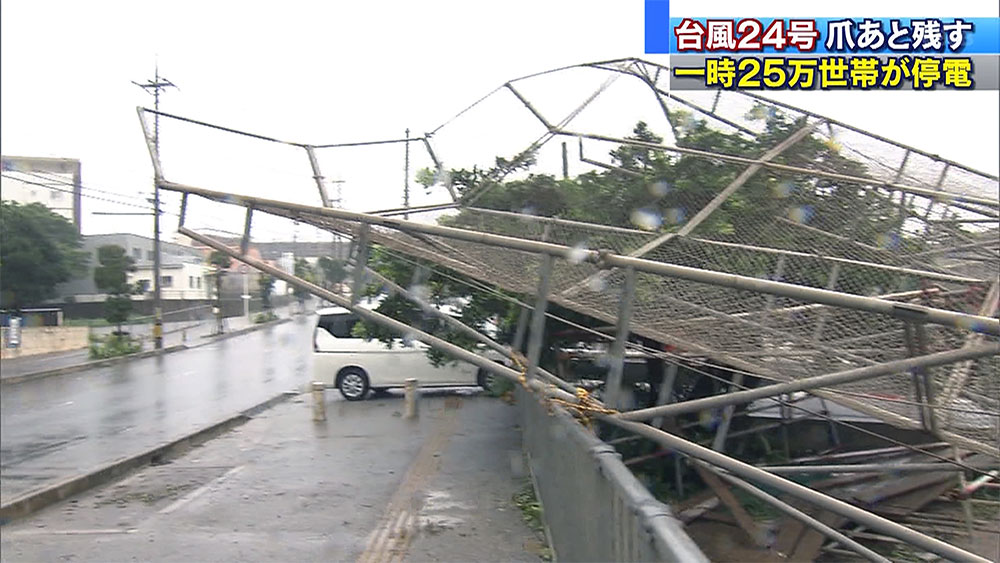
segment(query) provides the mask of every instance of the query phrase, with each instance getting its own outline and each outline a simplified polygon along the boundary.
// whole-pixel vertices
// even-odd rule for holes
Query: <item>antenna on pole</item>
[[[154,218],[153,285],[154,319],[153,335],[155,349],[162,349],[163,345],[162,330],[161,276],[160,221],[160,199],[158,182],[154,178],[154,209],[153,214]],[[131,82],[154,96],[154,108],[157,113],[154,114],[154,147],[158,159],[159,156],[159,94],[167,88],[179,88],[170,81],[159,75],[158,61],[155,66],[154,80],[148,80],[144,83]]]

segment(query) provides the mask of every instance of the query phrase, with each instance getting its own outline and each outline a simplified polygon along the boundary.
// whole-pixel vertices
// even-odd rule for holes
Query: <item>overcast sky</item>
[[[84,186],[118,194],[132,203],[151,191],[151,168],[134,107],[153,104],[151,98],[131,82],[152,78],[154,65],[181,89],[167,91],[160,103],[165,111],[284,139],[316,144],[401,137],[408,126],[416,136],[445,122],[456,112],[511,78],[564,65],[634,55],[666,64],[667,57],[643,55],[643,3],[571,0],[483,2],[81,2],[4,0],[0,13],[0,138],[4,155],[75,157],[82,161]],[[1000,170],[1000,97],[997,92],[784,92],[772,96],[995,174]],[[274,198],[316,203],[318,197],[302,150],[236,139],[162,121],[163,166],[169,179]],[[495,96],[441,131],[434,146],[447,166],[489,165],[495,155],[513,155],[543,132],[511,95]],[[792,2],[717,2],[708,7],[700,2],[675,0],[671,5],[674,16],[894,16],[997,17],[997,3],[882,2],[873,13],[870,1],[848,1],[822,6]],[[324,152],[320,161],[327,178],[343,180],[344,206],[355,211],[400,206],[403,178],[403,146],[389,147]],[[580,73],[562,78],[523,83],[525,91],[557,122],[606,80],[606,75]],[[607,127],[606,133],[622,136],[654,105],[630,102],[631,91],[617,82],[608,88],[608,100],[594,103],[580,124]],[[151,231],[149,218],[94,216],[90,212],[128,209],[85,198],[84,233]],[[205,207],[202,224],[239,231],[240,219]],[[416,186],[411,202],[416,205],[445,200],[442,189],[427,196]],[[431,164],[422,148],[413,144],[411,171]],[[272,223],[261,238],[287,237],[285,227]],[[559,173],[548,158],[540,172]]]

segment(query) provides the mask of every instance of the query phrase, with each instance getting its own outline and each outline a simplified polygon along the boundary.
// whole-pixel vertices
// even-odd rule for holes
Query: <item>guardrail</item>
[[[534,395],[518,387],[517,400],[522,416],[523,445],[527,453],[555,553],[559,561],[674,561],[695,562],[708,560],[673,515],[669,507],[654,498],[623,463],[616,450],[585,430],[562,407],[542,405]]]

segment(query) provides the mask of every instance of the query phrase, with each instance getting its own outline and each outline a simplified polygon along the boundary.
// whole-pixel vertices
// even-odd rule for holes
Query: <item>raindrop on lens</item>
[[[585,242],[581,241],[573,246],[570,251],[568,259],[571,264],[581,264],[587,257],[588,253],[588,249]]]
[[[411,293],[417,301],[421,303],[425,303],[429,300],[431,292],[429,287],[423,284],[418,284],[411,287],[410,290]]]
[[[603,276],[597,275],[588,280],[587,285],[590,290],[594,292],[602,292],[607,288],[607,283]]]
[[[790,181],[786,180],[776,184],[772,188],[773,193],[776,198],[786,198],[790,196],[794,190],[794,184]]]
[[[670,189],[670,185],[665,181],[659,181],[649,185],[649,190],[651,194],[656,197],[663,197],[669,193]]]
[[[678,225],[684,222],[686,218],[686,214],[684,208],[672,208],[667,210],[666,217],[668,224],[674,225]]]
[[[662,224],[662,218],[657,210],[649,208],[641,208],[633,211],[631,215],[631,221],[640,228],[646,230],[657,230]]]
[[[804,224],[809,222],[812,216],[813,211],[810,206],[797,206],[789,209],[788,214],[789,219],[798,223]]]

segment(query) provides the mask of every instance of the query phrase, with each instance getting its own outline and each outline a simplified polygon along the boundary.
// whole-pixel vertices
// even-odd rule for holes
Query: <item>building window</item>
[[[200,289],[201,289],[202,285],[202,277],[198,277],[196,278],[197,282],[197,288]]]
[[[61,198],[62,194],[62,192],[54,190],[50,192],[50,196],[52,200],[57,200]]]
[[[142,256],[142,250],[138,248],[133,248],[132,251],[133,258],[136,260],[140,260]]]
[[[152,261],[154,258],[154,253],[152,250],[148,250],[146,253],[146,259]]]
[[[195,283],[194,278],[193,276],[189,276],[189,288],[193,289],[194,287],[195,289]]]
[[[172,276],[161,276],[161,287],[171,287],[172,285]]]
[[[142,292],[148,292],[150,289],[150,280],[144,279],[139,279],[138,282],[139,287]]]

